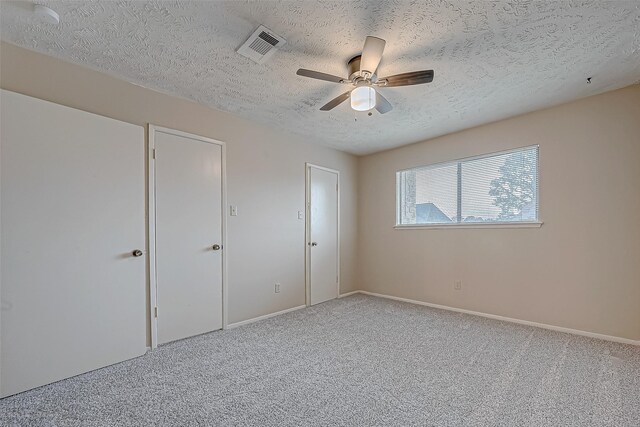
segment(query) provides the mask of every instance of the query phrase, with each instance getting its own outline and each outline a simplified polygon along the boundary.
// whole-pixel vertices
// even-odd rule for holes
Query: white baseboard
[[[415,300],[360,290],[343,295],[346,296],[357,293],[404,302],[467,314],[479,316],[492,319],[551,330],[566,333],[598,339],[637,346],[640,345],[640,340],[635,340],[574,329],[535,322],[512,318],[496,315],[436,304]]]
[[[306,308],[306,305],[299,306],[272,313],[253,318],[238,322],[227,325],[225,329],[232,329],[244,325],[267,319],[276,316],[301,309]],[[360,291],[354,291],[338,295],[338,298],[343,298],[355,294],[362,292]]]
[[[353,291],[345,293],[339,295],[338,298],[342,298],[346,297],[359,293],[363,292],[361,291],[355,290],[357,291]]]
[[[291,308],[268,314],[238,322],[229,324],[226,327],[226,329],[230,329],[256,322],[287,313],[301,309],[306,308],[306,305],[302,305],[295,307]]]

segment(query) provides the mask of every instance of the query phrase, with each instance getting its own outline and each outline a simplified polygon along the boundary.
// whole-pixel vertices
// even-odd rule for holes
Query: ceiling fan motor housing
[[[349,79],[353,81],[353,78],[360,76],[360,69],[361,55],[358,55],[349,60],[348,65]]]
[[[361,62],[361,55],[358,55],[349,60],[348,65],[349,80],[356,83],[361,80],[369,80],[370,82],[374,82],[378,79],[374,72],[369,73],[369,72],[360,70]]]

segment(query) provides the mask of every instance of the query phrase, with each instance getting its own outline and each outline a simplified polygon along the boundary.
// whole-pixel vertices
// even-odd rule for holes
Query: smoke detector
[[[267,28],[260,25],[237,51],[240,54],[250,59],[259,64],[265,63],[275,52],[282,45],[286,44],[286,40],[282,37],[274,33]]]
[[[39,4],[35,4],[33,7],[33,11],[39,18],[48,23],[56,25],[60,23],[60,18],[58,13],[52,9],[46,6]]]

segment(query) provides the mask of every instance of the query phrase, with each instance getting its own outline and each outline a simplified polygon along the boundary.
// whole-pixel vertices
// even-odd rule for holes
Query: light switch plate
[[[298,219],[300,220],[304,219],[304,215],[303,211],[298,211],[297,216],[298,214]]]
[[[237,206],[235,205],[230,205],[230,216],[237,216],[238,214]]]

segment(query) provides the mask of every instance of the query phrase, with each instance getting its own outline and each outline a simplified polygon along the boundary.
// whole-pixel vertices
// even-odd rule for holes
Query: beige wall
[[[637,340],[640,336],[640,85],[627,88],[393,150],[359,159],[359,248],[361,281],[364,290],[514,318]],[[443,229],[395,230],[395,171],[402,169],[535,144],[540,144],[540,215],[545,225],[532,229]],[[455,280],[461,280],[463,290],[453,290]]]
[[[342,171],[342,227],[341,292],[360,289],[520,319],[640,340],[640,166],[640,85],[628,88],[405,147],[360,158],[309,143],[299,136],[287,135],[216,110],[124,82],[94,71],[4,43],[0,45],[0,87],[139,125],[151,123],[215,138],[228,143],[228,202],[239,206],[239,217],[228,217],[229,301],[230,323],[304,304],[304,222],[296,219],[297,210],[304,210],[304,162],[312,162]],[[540,144],[540,213],[545,224],[539,229],[395,230],[395,170],[534,144]],[[453,281],[462,279],[463,291],[453,291]],[[281,294],[273,294],[274,281],[282,283]]]
[[[357,289],[355,248],[356,244],[356,210],[357,158],[345,153],[311,144],[302,137],[284,134],[225,113],[128,83],[101,73],[8,44],[3,42],[0,46],[0,84],[2,88],[139,125],[150,123],[214,138],[227,143],[227,167],[228,203],[238,206],[239,216],[228,218],[228,245],[225,249],[228,258],[229,322],[235,322],[305,304],[304,265],[304,220],[297,220],[297,210],[305,210],[305,161],[340,170],[342,182],[341,191],[341,292]],[[274,282],[281,282],[281,293],[274,294]]]

